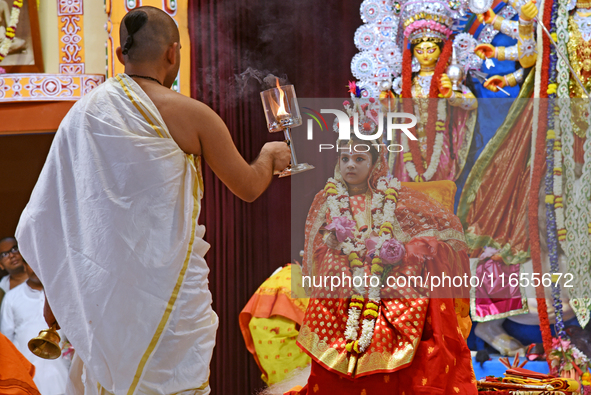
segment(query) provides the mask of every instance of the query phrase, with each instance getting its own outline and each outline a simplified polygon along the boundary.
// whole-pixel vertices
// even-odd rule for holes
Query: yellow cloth
[[[282,381],[288,373],[299,367],[306,367],[310,362],[310,357],[297,346],[296,341],[299,332],[297,328],[299,326],[292,320],[279,316],[274,316],[271,318],[261,318],[253,317],[249,324],[249,328],[254,341],[254,345],[261,367],[264,371],[261,378],[269,385]]]
[[[284,379],[286,374],[299,367],[306,367],[310,362],[310,357],[306,354],[295,344],[303,318],[304,313],[308,305],[309,299],[304,298],[305,294],[300,284],[297,284],[292,296],[292,278],[301,279],[301,268],[297,265],[287,265],[275,273],[262,284],[251,298],[241,313],[239,319],[240,326],[244,337],[247,348],[252,354],[262,372],[262,378],[269,386]]]

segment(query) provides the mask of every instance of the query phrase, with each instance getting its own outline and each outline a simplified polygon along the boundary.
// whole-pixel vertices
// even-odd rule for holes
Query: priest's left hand
[[[44,308],[43,312],[44,318],[49,327],[52,327],[54,324],[58,330],[61,329],[54,315],[46,297],[45,300]]]

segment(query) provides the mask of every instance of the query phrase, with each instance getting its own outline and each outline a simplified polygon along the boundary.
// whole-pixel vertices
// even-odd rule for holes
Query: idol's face
[[[432,67],[436,64],[441,52],[440,48],[435,42],[422,42],[416,45],[413,50],[413,53],[421,65],[421,66]]]
[[[351,151],[353,152],[341,152],[339,159],[339,167],[342,176],[349,186],[366,184],[372,168],[372,158],[370,153],[362,153]]]

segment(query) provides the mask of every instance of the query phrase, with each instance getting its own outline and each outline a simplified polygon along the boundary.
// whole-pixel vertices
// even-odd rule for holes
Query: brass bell
[[[31,352],[37,356],[44,359],[56,359],[60,357],[61,353],[61,349],[59,345],[61,339],[54,324],[50,329],[42,330],[39,334],[39,336],[32,339],[28,342],[28,347]]]

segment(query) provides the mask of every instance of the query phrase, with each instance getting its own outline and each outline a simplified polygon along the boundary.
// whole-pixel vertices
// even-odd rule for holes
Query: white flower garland
[[[439,100],[437,108],[437,121],[436,126],[437,130],[431,159],[426,170],[422,175],[423,181],[430,181],[435,174],[439,165],[444,142],[444,135],[445,127],[440,125],[445,124],[447,114],[446,109],[446,100]],[[420,178],[418,172],[414,163],[407,136],[403,133],[402,138],[402,144],[406,151],[403,156],[406,170],[411,180],[415,181]]]
[[[369,346],[372,340],[380,302],[381,282],[378,274],[383,270],[379,264],[381,260],[378,256],[384,242],[392,238],[392,224],[395,219],[395,210],[400,182],[394,178],[389,180],[385,177],[381,177],[377,183],[376,189],[372,195],[371,210],[374,229],[378,229],[380,233],[372,263],[368,300],[365,304],[365,288],[363,286],[364,268],[359,258],[366,247],[361,233],[355,229],[353,240],[349,237],[336,247],[347,255],[352,268],[353,284],[363,284],[359,287],[353,287],[356,295],[352,296],[349,308],[346,328],[344,335],[347,341],[347,351],[352,352],[363,353]],[[354,220],[350,206],[348,190],[342,183],[331,177],[327,182],[325,189],[328,195],[327,204],[332,218],[343,216],[350,220]],[[361,335],[358,337],[358,330],[362,314]]]
[[[374,334],[375,324],[377,317],[370,319],[365,318],[362,323],[362,330],[361,335],[358,341],[358,348],[360,353],[364,352],[368,348],[371,343]],[[379,306],[381,298],[380,299],[381,285],[376,286],[378,287],[370,287],[368,296],[369,302],[371,302],[377,306]],[[373,273],[370,279],[370,284],[372,283],[371,278],[377,278],[377,283],[380,284],[380,278]]]
[[[1,39],[0,44],[0,62],[6,57],[9,51],[11,45],[15,36],[17,26],[20,14],[20,10],[23,4],[23,0],[14,0],[10,18],[10,20],[7,25],[5,36]]]

